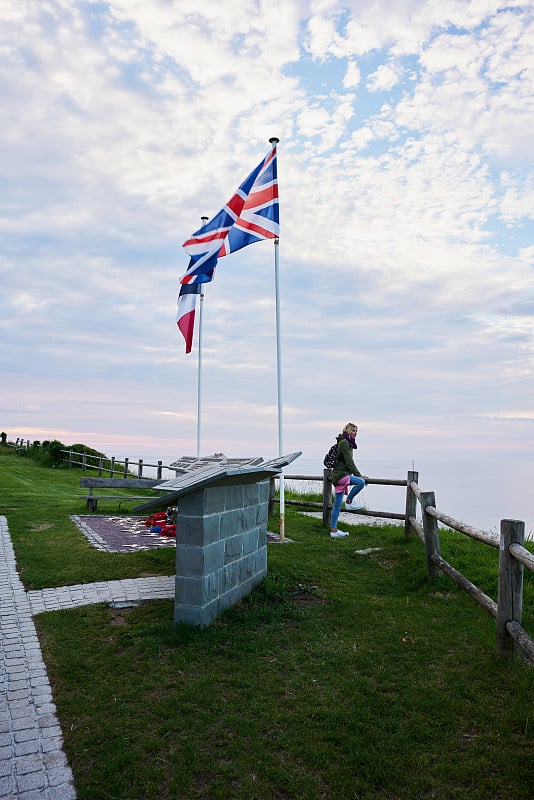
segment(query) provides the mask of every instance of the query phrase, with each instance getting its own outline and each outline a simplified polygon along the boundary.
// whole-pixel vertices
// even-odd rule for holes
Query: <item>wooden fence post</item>
[[[68,468],[70,469],[72,465],[72,458],[73,454],[72,450],[69,450],[68,463]]]
[[[115,459],[115,458],[116,457],[112,456],[110,462],[110,477],[111,479],[114,475]]]
[[[124,461],[124,468],[123,477],[126,479],[128,475],[128,471],[129,459],[127,456]]]
[[[100,456],[99,459],[98,476],[101,476],[102,474],[103,462],[103,456]]]
[[[87,456],[84,452],[82,455],[82,472],[85,472],[87,467]]]
[[[157,473],[157,478],[159,481],[162,477],[162,461],[160,460],[158,460]]]
[[[139,459],[138,464],[138,478],[142,478],[143,470],[143,459]]]
[[[524,569],[523,564],[513,557],[509,549],[512,542],[524,546],[525,523],[521,521],[501,519],[497,610],[496,627],[496,648],[498,656],[510,657],[519,650],[507,630],[507,622],[514,621],[521,625],[522,613],[523,575]]]
[[[330,527],[330,518],[332,507],[332,479],[331,481],[332,470],[326,467],[323,471],[323,527]]]
[[[410,521],[410,517],[416,517],[417,503],[417,499],[410,486],[411,481],[418,483],[418,471],[408,471],[407,476],[407,489],[406,494],[405,517],[405,535],[407,536],[414,533]]]
[[[432,555],[436,554],[440,556],[440,547],[438,523],[436,518],[427,513],[426,508],[429,506],[435,507],[435,496],[434,492],[421,492],[420,496],[420,500],[422,511],[422,517],[424,533],[425,547],[427,558],[427,567],[429,576],[431,580],[435,579],[439,573],[439,569],[432,560]]]

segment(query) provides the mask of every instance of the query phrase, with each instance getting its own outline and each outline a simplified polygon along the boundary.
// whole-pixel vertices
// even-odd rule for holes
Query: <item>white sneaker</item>
[[[360,510],[364,507],[363,506],[359,504],[358,505],[354,499],[353,501],[349,502],[345,502],[345,510]]]
[[[343,538],[349,536],[349,533],[336,529],[330,531],[330,537],[333,538]]]

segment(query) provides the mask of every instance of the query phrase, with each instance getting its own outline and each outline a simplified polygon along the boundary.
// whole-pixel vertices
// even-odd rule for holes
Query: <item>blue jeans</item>
[[[344,492],[335,493],[331,517],[331,529],[336,529],[339,515],[344,497]],[[347,502],[351,502],[354,498],[366,485],[363,478],[352,475],[350,477],[350,485],[353,487],[350,491],[347,498]]]

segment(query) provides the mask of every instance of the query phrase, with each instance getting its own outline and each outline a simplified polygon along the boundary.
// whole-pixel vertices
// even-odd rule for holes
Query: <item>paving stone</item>
[[[38,723],[39,727],[44,729],[52,727],[57,726],[57,717],[53,714],[43,715],[38,717]]]
[[[15,743],[20,743],[25,741],[29,741],[38,738],[39,732],[34,728],[23,730],[14,732],[14,737]]]
[[[28,698],[30,694],[29,689],[19,689],[15,690],[11,690],[7,692],[7,699],[9,702],[18,700],[22,700]]]
[[[17,795],[17,800],[43,800],[46,796],[46,790],[40,789],[33,789],[29,791],[19,792]]]
[[[54,714],[55,716],[56,710],[56,705],[52,702],[46,702],[39,705],[36,701],[35,705],[38,716],[49,714]]]
[[[17,704],[13,703],[10,716],[12,720],[17,720],[31,715],[32,711],[32,705],[28,702],[21,703],[17,700]]]
[[[14,748],[14,756],[18,758],[33,753],[39,753],[41,750],[41,745],[40,741],[37,737],[36,739],[18,743],[15,743]]]
[[[42,771],[43,765],[42,759],[37,756],[32,757],[18,758],[15,763],[15,768],[17,776],[20,776],[39,771]]]
[[[5,760],[0,762],[0,778],[6,777],[12,775],[13,771],[13,764],[12,760]]]
[[[9,744],[9,745],[1,747],[0,748],[0,761],[7,760],[9,761],[12,757],[13,751],[11,744]]]
[[[14,794],[16,787],[14,777],[9,776],[0,779],[0,798],[10,798],[10,800],[14,800]]]
[[[46,796],[46,800],[76,800],[76,795],[75,790],[73,786],[69,784],[64,784],[57,787],[52,787],[47,791]],[[24,798],[21,800],[25,800]]]
[[[35,715],[31,716],[22,716],[13,720],[13,731],[19,731],[27,729],[34,729],[36,720]]]
[[[9,679],[8,686],[8,693],[16,692],[20,690],[21,691],[27,691],[29,686],[29,681],[26,679],[21,679],[18,675],[16,680]]]
[[[61,737],[61,729],[56,720],[56,724],[52,726],[42,728],[41,733],[43,739],[43,743],[47,739],[54,737]]]
[[[47,770],[47,778],[50,786],[57,786],[68,783],[72,776],[70,768],[66,767],[60,768],[52,768]]]
[[[10,700],[10,706],[13,714],[15,709],[26,709],[32,705],[32,700],[31,695],[28,691],[23,697]],[[28,713],[25,710],[24,713]]]
[[[52,769],[55,768],[62,768],[67,767],[67,762],[66,755],[61,751],[57,750],[55,751],[44,755],[43,759],[43,763],[48,767]]]
[[[57,736],[46,739],[42,739],[41,744],[41,751],[44,753],[49,753],[53,752],[62,748],[62,740],[61,736]]]
[[[34,688],[41,686],[48,686],[49,684],[48,678],[45,674],[45,676],[41,676],[31,679],[30,682],[31,687]]]
[[[19,792],[22,792],[30,790],[44,788],[46,782],[45,777],[44,770],[40,770],[42,771],[29,773],[28,774],[17,777],[17,788]]]

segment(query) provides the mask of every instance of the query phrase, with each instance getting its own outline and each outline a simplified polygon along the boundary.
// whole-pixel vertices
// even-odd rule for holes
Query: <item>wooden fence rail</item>
[[[172,472],[173,476],[176,475],[176,470],[169,466],[164,465],[160,459],[156,464],[146,463],[142,458],[136,461],[128,458],[121,460],[114,457],[108,458],[104,456],[93,456],[89,454],[76,452],[70,449],[64,449],[59,452],[65,454],[65,461],[68,467],[79,466],[84,472],[90,469],[97,470],[99,477],[106,473],[112,478],[118,475],[126,479],[143,478],[143,473],[145,468],[153,468],[157,470],[156,479],[162,479],[164,470]]]
[[[298,506],[305,508],[322,508],[323,526],[329,525],[329,520],[332,507],[332,492],[331,469],[325,469],[322,475],[310,475],[285,474],[285,480],[311,481],[322,484],[322,503],[305,500],[294,501],[285,499],[286,504]],[[366,509],[361,509],[350,512],[362,515],[404,521],[406,515],[400,513]],[[399,486],[406,486],[408,481],[400,479],[376,478],[367,478],[367,484]],[[274,508],[274,503],[279,502],[275,496],[275,478],[271,483],[270,512]]]

